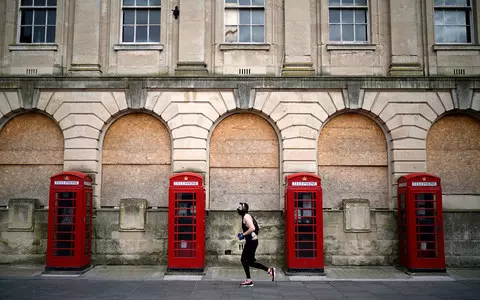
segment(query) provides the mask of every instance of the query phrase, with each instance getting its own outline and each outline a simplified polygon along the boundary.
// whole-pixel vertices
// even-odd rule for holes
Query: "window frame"
[[[328,20],[328,44],[343,44],[362,45],[366,45],[371,43],[372,36],[370,28],[371,26],[370,9],[370,5],[371,1],[365,0],[367,5],[356,5],[354,0],[354,5],[346,5],[342,4],[338,5],[330,5],[330,0],[327,0],[328,10],[327,14]],[[354,34],[354,40],[356,36],[355,25],[365,25],[366,35],[366,40],[362,41],[355,41],[357,40],[349,41],[343,40],[343,30],[341,29],[340,37],[341,39],[340,41],[332,40],[331,35],[331,25],[340,25],[342,29],[344,25],[352,25],[354,28],[353,32]],[[340,11],[349,10],[353,10],[354,22],[352,23],[345,24],[340,21],[340,23],[331,23],[330,18],[330,13],[331,9],[336,9]],[[365,11],[365,16],[366,18],[365,23],[355,23],[355,11],[357,10]],[[338,1],[344,1],[340,0]]]
[[[250,0],[252,4],[250,5],[240,5],[238,0],[236,5],[231,5],[227,6],[226,0],[223,0],[223,36],[222,34],[223,39],[222,43],[226,45],[239,45],[243,44],[252,45],[262,45],[266,43],[267,36],[266,29],[266,1],[268,0],[263,0],[263,5],[254,5],[253,2],[255,0]],[[236,11],[237,13],[237,23],[236,25],[238,34],[237,35],[237,42],[227,41],[226,38],[226,27],[235,25],[227,25],[227,20],[226,15],[227,10]],[[240,41],[240,11],[245,11],[250,10],[250,23],[246,26],[249,26],[250,30],[250,42]],[[263,40],[259,42],[255,41],[252,41],[253,35],[253,30],[252,32],[254,26],[263,26]],[[263,15],[263,24],[252,24],[252,12],[255,10],[262,11]]]
[[[476,33],[475,35],[476,27],[474,15],[474,5],[473,0],[467,0],[467,6],[453,5],[436,5],[435,0],[431,0],[433,1],[433,39],[435,44],[440,45],[472,45],[476,43]],[[436,38],[436,26],[447,27],[457,27],[461,26],[466,29],[470,28],[470,34],[468,34],[468,29],[466,33],[467,41],[465,42],[458,42],[460,41],[450,42],[444,41],[439,43]],[[465,25],[453,24],[436,25],[436,14],[437,10],[444,11],[463,11],[469,13],[464,15],[468,15],[468,19],[466,19]]]
[[[57,26],[58,14],[58,6],[59,8],[58,0],[55,1],[55,6],[48,5],[48,0],[45,0],[45,5],[41,6],[36,6],[34,0],[32,0],[32,5],[28,6],[22,4],[22,0],[17,3],[18,10],[17,8],[17,20],[16,41],[17,45],[56,45],[57,35],[58,30]],[[35,25],[34,17],[35,11],[32,15],[32,25],[22,25],[22,10],[26,9],[31,9],[32,11],[39,10],[45,10],[46,15],[45,18],[45,25]],[[34,42],[34,26],[41,26],[45,29],[44,36],[44,41],[40,42]],[[32,28],[31,42],[21,42],[21,36],[22,27],[27,27],[27,26]],[[55,11],[55,20],[53,25],[48,25],[48,15],[47,10],[54,9]],[[53,41],[47,41],[48,27],[54,27]]]
[[[134,0],[135,5],[124,5],[124,0],[121,0],[120,7],[120,45],[157,45],[161,43],[162,35],[162,9],[163,7],[162,0],[160,0],[160,5],[136,5],[136,0]],[[135,18],[134,23],[126,25],[134,28],[133,41],[129,42],[125,42],[123,37],[124,31],[124,8],[126,7],[134,11]],[[150,24],[150,14],[147,12],[148,20],[146,24],[136,24],[136,13],[137,9],[144,10],[148,12],[152,9],[159,9],[159,24]],[[139,25],[142,26],[147,26],[147,41],[143,42],[136,41],[136,30]],[[158,41],[148,41],[150,37],[150,26],[159,26],[159,34]]]

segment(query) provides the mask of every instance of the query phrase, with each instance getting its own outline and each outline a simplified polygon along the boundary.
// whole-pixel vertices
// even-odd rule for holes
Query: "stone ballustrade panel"
[[[168,123],[170,130],[173,130],[182,126],[187,125],[193,125],[198,126],[207,130],[210,130],[214,122],[204,115],[200,114],[181,114],[183,115],[178,115],[172,118]]]
[[[283,141],[283,149],[316,149],[317,145],[317,140],[303,138],[301,137],[295,137],[297,138],[287,139]]]
[[[207,153],[206,149],[176,149],[173,154],[173,160],[176,161],[206,161],[207,159]]]
[[[397,140],[398,139],[411,137],[412,138],[422,139],[426,139],[427,135],[427,130],[413,126],[404,126],[395,129],[391,131],[391,136],[393,140]]]
[[[91,126],[99,130],[101,130],[105,124],[105,122],[104,121],[94,114],[70,114],[69,116],[61,120],[59,124],[62,129],[63,130],[64,130],[73,126],[78,125],[82,125]]]
[[[393,164],[393,168],[397,174],[399,172],[403,173],[422,172],[426,172],[426,162],[420,162],[402,161],[396,162],[398,161],[394,161]]]
[[[98,147],[98,141],[97,139],[87,138],[70,138],[65,140],[65,149],[82,149],[80,148],[89,149],[93,149]]]
[[[404,139],[400,139],[394,140],[392,141],[393,149],[393,150],[400,149],[420,149],[425,150],[426,148],[426,141],[425,139],[405,138]]]
[[[164,121],[168,122],[174,117],[179,114],[195,114],[200,113],[204,115],[208,118],[213,122],[219,117],[219,114],[210,103],[206,102],[192,103],[179,103],[175,102],[170,104],[161,115]]]
[[[54,118],[60,121],[68,117],[71,113],[79,114],[77,113],[88,114],[94,114],[98,117],[104,122],[108,120],[111,116],[111,114],[101,102],[91,102],[87,103],[77,102],[63,102],[53,114]]]
[[[292,138],[301,137],[309,139],[316,139],[318,136],[318,130],[305,126],[291,126],[281,131],[282,139],[287,139]]]
[[[322,122],[313,115],[311,114],[290,114],[289,112],[289,114],[280,119],[276,122],[277,127],[281,130],[293,125],[301,125],[310,127],[316,129],[321,128],[322,124]]]
[[[206,139],[193,137],[185,137],[187,138],[183,138],[175,139],[173,142],[173,148],[176,149],[206,149],[207,147],[207,143]]]
[[[480,91],[474,91],[472,102],[471,108],[474,110],[479,111],[480,111]]]
[[[172,130],[172,137],[174,140],[178,139],[191,137],[196,138],[207,139],[208,135],[208,130],[205,129],[200,127],[194,126],[183,126],[176,129]]]
[[[392,151],[393,155],[393,161],[426,161],[426,151],[422,149],[423,150],[419,150],[409,149],[408,150],[402,149],[397,149]]]
[[[64,137],[65,139],[76,138],[89,138],[98,140],[99,138],[100,132],[99,130],[89,126],[85,126],[81,125],[83,126],[74,126],[67,129],[63,131]]]
[[[419,114],[410,114],[408,115],[396,115],[386,122],[387,128],[388,128],[392,131],[402,126],[414,126],[427,130],[431,127],[432,123],[432,122],[427,119],[423,116]]]
[[[91,149],[65,149],[64,160],[67,161],[84,161],[82,160],[91,161],[98,161],[99,159],[99,151],[95,148]]]
[[[0,111],[1,115],[5,115],[9,113],[11,111],[21,108],[22,105],[21,105],[18,93],[17,91],[5,90],[7,91],[1,92],[0,93]]]
[[[432,108],[426,103],[407,103],[409,104],[401,103],[388,103],[384,108],[379,115],[380,118],[386,122],[398,114],[419,114],[425,117],[428,121],[434,122],[438,116]]]

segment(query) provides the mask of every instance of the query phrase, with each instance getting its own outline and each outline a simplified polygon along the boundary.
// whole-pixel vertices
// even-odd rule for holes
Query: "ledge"
[[[252,50],[256,51],[258,50],[265,51],[269,51],[270,49],[270,44],[251,44],[231,43],[224,43],[220,44],[220,50],[222,51],[235,50]]]
[[[369,51],[375,51],[378,45],[374,44],[328,44],[326,45],[327,51],[350,50],[354,50]]]
[[[144,50],[151,51],[163,51],[165,45],[161,44],[117,44],[112,47],[116,51],[146,51]]]
[[[13,44],[9,45],[9,50],[12,51],[57,51],[58,49],[58,45],[56,44]]]
[[[434,45],[433,46],[433,50],[436,51],[480,51],[480,45],[478,44],[436,44]]]

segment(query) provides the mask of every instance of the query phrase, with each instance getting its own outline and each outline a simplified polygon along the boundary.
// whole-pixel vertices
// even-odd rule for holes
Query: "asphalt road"
[[[404,282],[392,281],[370,282],[337,281],[325,282],[276,282],[260,281],[256,282],[254,287],[239,287],[237,282],[231,281],[165,281],[161,280],[149,281],[94,280],[74,278],[69,279],[47,278],[5,278],[0,280],[0,300],[14,299],[18,300],[25,299],[62,299],[66,300],[81,299],[207,299],[289,299],[293,300],[306,299],[395,299],[408,300],[417,299],[422,300],[445,299],[480,299],[480,281],[422,282]]]

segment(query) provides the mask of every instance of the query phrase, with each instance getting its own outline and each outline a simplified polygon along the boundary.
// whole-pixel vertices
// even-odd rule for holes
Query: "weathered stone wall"
[[[480,213],[478,212],[452,212],[444,213],[445,252],[447,267],[480,267]]]
[[[206,260],[208,265],[229,264],[239,264],[242,250],[243,242],[240,242],[236,236],[241,230],[241,218],[236,211],[210,211],[206,220]],[[256,253],[256,258],[263,263],[271,262],[272,263],[282,264],[284,259],[284,220],[280,211],[250,211],[258,223],[260,228],[259,239],[259,246]]]
[[[100,264],[166,264],[167,259],[168,217],[168,211],[160,209],[152,210],[147,210],[146,217],[145,230],[141,231],[123,231],[120,229],[119,210],[111,209],[98,209],[94,221],[94,235],[95,239],[92,247],[94,262]]]

